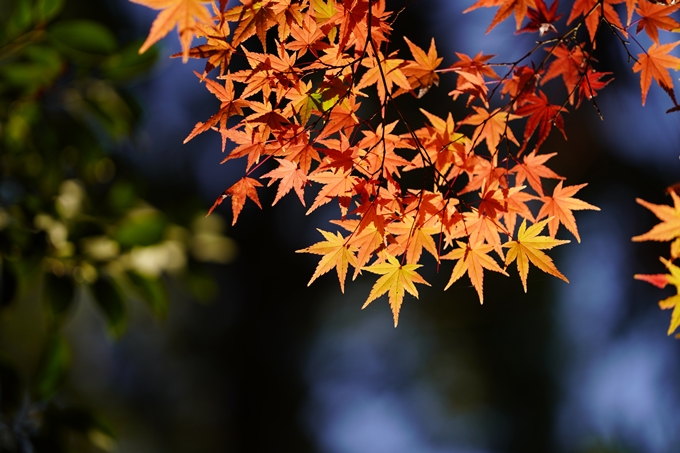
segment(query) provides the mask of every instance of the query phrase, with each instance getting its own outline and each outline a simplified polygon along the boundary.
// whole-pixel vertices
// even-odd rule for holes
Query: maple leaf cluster
[[[545,251],[570,241],[555,239],[561,224],[580,241],[573,210],[599,209],[574,197],[586,184],[568,186],[546,163],[557,153],[543,152],[543,146],[554,127],[566,138],[563,114],[594,98],[611,80],[610,73],[595,70],[596,31],[603,23],[625,38],[631,25],[648,34],[655,42],[637,58],[633,70],[641,73],[643,104],[653,78],[675,100],[668,68],[680,62],[667,53],[679,43],[658,44],[658,30],[672,30],[679,25],[668,15],[677,9],[628,0],[626,28],[613,5],[624,0],[576,0],[567,21],[566,31],[559,35],[557,1],[549,7],[541,0],[480,0],[465,11],[483,7],[499,7],[488,30],[514,14],[518,32],[558,35],[540,42],[524,59],[509,63],[492,62],[494,55],[456,53],[457,60],[443,66],[434,39],[425,48],[391,33],[395,14],[387,10],[384,0],[243,0],[237,6],[197,0],[131,0],[161,10],[142,51],[177,26],[183,50],[177,57],[206,59],[205,71],[195,75],[221,103],[217,113],[194,127],[185,142],[210,129],[221,134],[224,161],[245,159],[245,174],[218,198],[210,211],[229,197],[235,223],[248,198],[259,206],[258,188],[278,184],[274,204],[293,191],[304,206],[314,195],[307,214],[328,203],[337,202],[340,214],[334,231],[319,230],[324,240],[299,251],[322,256],[310,282],[335,269],[342,291],[351,266],[353,279],[363,271],[378,276],[364,307],[387,292],[396,327],[405,292],[418,297],[417,284],[428,285],[418,271],[424,261],[455,261],[447,288],[466,274],[483,303],[484,270],[505,274],[514,262],[525,292],[530,265],[567,282]],[[447,94],[453,101],[464,100],[469,112],[459,119],[450,114],[440,117],[422,109],[422,125],[406,121],[398,108],[399,96],[424,97],[445,76],[452,77],[456,87]],[[201,38],[206,42],[191,48],[192,38]],[[389,50],[404,42],[403,50]],[[632,23],[633,12],[641,17]]]
[[[675,286],[678,293],[659,302],[660,309],[673,309],[671,320],[668,330],[670,336],[680,325],[680,268],[672,262],[680,257],[680,198],[672,188],[669,192],[672,198],[674,206],[653,204],[640,199],[635,200],[650,211],[661,221],[649,231],[631,239],[636,242],[647,241],[671,242],[670,251],[670,259],[660,258],[669,272],[668,274],[636,274],[635,278],[652,284],[662,289],[669,284]]]

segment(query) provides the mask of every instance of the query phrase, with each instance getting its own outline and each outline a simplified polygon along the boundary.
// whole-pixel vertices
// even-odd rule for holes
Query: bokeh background
[[[228,205],[220,207],[207,221],[202,218],[214,199],[243,173],[240,165],[221,165],[219,134],[204,134],[182,146],[194,124],[212,115],[218,103],[191,72],[204,69],[202,63],[168,58],[180,49],[174,33],[144,58],[135,54],[156,13],[121,0],[11,0],[0,7],[5,28],[0,55],[0,235],[3,254],[0,320],[0,451],[236,452],[411,453],[625,453],[670,453],[680,451],[680,342],[666,335],[670,316],[655,303],[670,294],[632,278],[633,274],[664,272],[658,256],[667,254],[667,245],[631,243],[630,238],[651,228],[656,219],[634,199],[668,204],[665,188],[680,180],[680,115],[664,113],[670,102],[658,87],[653,86],[644,109],[640,104],[639,82],[617,40],[603,33],[597,70],[615,72],[617,77],[596,99],[603,121],[590,104],[565,117],[568,142],[554,132],[543,146],[544,152],[559,152],[552,167],[571,184],[589,183],[578,195],[602,210],[576,213],[581,239],[556,250],[555,259],[570,285],[532,270],[527,295],[517,278],[487,275],[483,307],[465,278],[443,293],[449,267],[436,274],[433,263],[422,274],[434,286],[422,289],[419,301],[407,296],[397,330],[385,299],[360,310],[373,281],[359,277],[341,294],[333,273],[306,287],[317,258],[294,252],[320,240],[315,228],[325,228],[335,209],[327,206],[309,216],[292,195],[261,211],[249,202],[233,228]],[[410,2],[395,24],[394,41],[405,35],[424,48],[433,35],[446,65],[457,59],[454,52],[498,54],[501,61],[515,61],[533,45],[534,35],[514,36],[514,20],[484,35],[494,11],[480,10],[462,15],[469,2]],[[444,80],[418,103],[400,98],[402,108],[463,117],[462,105],[449,102],[450,81]],[[117,300],[106,300],[94,280],[116,286]],[[274,191],[261,191],[264,206],[272,204]],[[391,1],[388,6],[399,9],[405,2]]]

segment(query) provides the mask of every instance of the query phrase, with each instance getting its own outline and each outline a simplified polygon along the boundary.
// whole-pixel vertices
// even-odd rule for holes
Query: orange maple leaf
[[[405,37],[403,37],[410,49],[415,61],[408,63],[402,70],[403,74],[407,77],[412,89],[418,89],[417,97],[420,98],[429,90],[432,85],[438,86],[439,82],[439,76],[435,71],[443,59],[442,57],[438,57],[435,45],[434,38],[432,38],[430,46],[427,53]]]
[[[562,187],[562,181],[559,181],[554,190],[552,196],[544,196],[541,198],[544,203],[537,216],[537,220],[547,217],[552,217],[548,223],[550,236],[554,238],[561,222],[575,237],[579,243],[580,238],[574,216],[572,210],[600,210],[599,208],[584,201],[571,197],[577,192],[588,184],[583,184],[572,186]]]
[[[164,37],[176,26],[178,30],[182,47],[183,58],[183,62],[188,61],[191,42],[195,33],[197,21],[210,24],[212,20],[212,16],[206,8],[206,4],[212,4],[212,1],[202,0],[130,0],[134,3],[140,4],[157,10],[162,9],[152,24],[150,32],[146,40],[139,50],[140,54],[146,51],[155,43]]]
[[[307,14],[301,26],[293,25],[290,30],[293,41],[286,43],[286,48],[290,50],[298,50],[298,58],[302,57],[308,50],[318,59],[318,50],[323,50],[331,47],[331,45],[323,41],[326,35],[316,22],[312,16]]]
[[[220,205],[226,198],[231,197],[232,199],[232,206],[233,216],[232,225],[235,225],[238,217],[244,205],[247,197],[255,202],[261,210],[262,207],[257,194],[256,187],[262,187],[262,184],[255,179],[245,176],[230,187],[217,199],[209,210],[207,215],[210,215],[216,207]]]
[[[662,221],[651,229],[651,230],[644,234],[633,237],[632,240],[636,242],[647,241],[669,241],[674,239],[680,237],[680,197],[674,191],[670,191],[674,203],[673,207],[665,205],[661,205],[650,203],[638,198],[637,202],[651,211]]]
[[[410,92],[411,86],[401,69],[406,65],[404,59],[392,58],[396,55],[396,51],[385,58],[382,53],[378,52],[378,58],[372,57],[373,56],[362,59],[362,64],[369,68],[355,88],[359,90],[365,87],[375,84],[380,101],[384,102],[387,96],[392,94],[394,84],[405,90]]]
[[[272,27],[277,24],[276,14],[274,8],[278,2],[270,0],[262,0],[258,1],[246,0],[241,0],[242,4],[231,8],[223,14],[224,19],[231,22],[238,22],[237,27],[233,34],[231,46],[237,47],[243,42],[252,36],[256,34],[266,52],[266,32]]]
[[[641,77],[640,81],[642,93],[642,105],[645,104],[647,95],[652,79],[656,80],[659,86],[661,87],[673,97],[673,82],[667,68],[676,68],[680,67],[680,58],[670,55],[668,53],[678,45],[680,41],[675,41],[677,42],[660,45],[653,43],[646,53],[638,54],[638,61],[634,64],[633,69],[634,73],[641,72]]]
[[[527,230],[526,223],[526,219],[524,219],[520,227],[515,240],[509,241],[502,246],[509,248],[505,262],[506,267],[516,260],[518,270],[523,286],[525,293],[527,292],[527,279],[529,268],[529,261],[544,272],[557,277],[568,283],[566,277],[557,270],[551,258],[542,251],[563,244],[571,242],[567,240],[557,240],[548,236],[540,236],[538,235],[552,218],[548,218],[531,226]]]
[[[509,17],[514,11],[516,22],[516,28],[519,30],[523,21],[527,14],[529,7],[536,9],[536,6],[534,0],[478,0],[475,4],[463,11],[465,13],[481,7],[491,7],[500,6],[486,32],[487,34],[497,25]]]
[[[292,189],[294,189],[303,206],[305,206],[304,195],[304,187],[307,183],[307,177],[305,173],[299,169],[297,165],[289,160],[276,158],[279,163],[279,167],[261,176],[261,178],[271,178],[268,186],[272,185],[276,180],[280,180],[276,196],[272,204],[274,205],[285,195]]]
[[[496,153],[502,137],[506,137],[510,141],[519,146],[518,142],[514,136],[512,131],[508,124],[509,121],[519,118],[519,116],[505,112],[500,111],[500,109],[496,109],[491,112],[482,107],[473,106],[477,113],[470,115],[458,124],[464,124],[477,125],[473,137],[473,142],[478,143],[484,138],[488,149],[490,153],[494,154]]]
[[[415,217],[411,215],[407,215],[397,222],[393,222],[386,226],[386,230],[390,233],[395,236],[395,242],[387,249],[391,253],[400,255],[406,252],[406,262],[410,264],[418,263],[424,248],[436,258],[438,257],[437,247],[432,236],[440,232],[442,229],[432,225],[415,224]]]
[[[604,0],[604,5],[601,0],[575,0],[571,13],[566,24],[571,24],[575,19],[582,15],[586,17],[585,21],[590,37],[590,41],[595,45],[595,35],[599,26],[603,9],[605,19],[612,25],[616,27],[626,35],[619,16],[612,5],[624,2],[626,0]]]
[[[344,215],[346,214],[350,203],[353,188],[357,183],[357,177],[351,175],[351,169],[346,171],[327,171],[310,175],[308,179],[325,185],[320,190],[312,205],[307,212],[307,214],[311,213],[318,207],[331,201],[333,198],[338,197],[341,204],[341,209]]]
[[[224,86],[212,80],[205,78],[194,70],[194,72],[201,80],[206,82],[206,88],[212,93],[221,101],[220,110],[214,115],[208,119],[205,123],[201,122],[197,123],[191,133],[185,139],[183,143],[185,144],[197,135],[215,127],[219,123],[218,131],[222,137],[222,152],[225,151],[228,134],[227,122],[230,117],[236,115],[244,116],[243,108],[249,106],[251,102],[235,97],[233,81],[230,74],[226,74]]]
[[[370,293],[362,308],[366,307],[374,300],[388,292],[389,301],[393,314],[395,328],[398,324],[399,313],[406,291],[418,299],[418,292],[414,283],[424,284],[430,286],[428,282],[421,277],[416,271],[422,265],[414,264],[406,264],[402,265],[396,258],[389,254],[385,254],[388,261],[361,268],[364,270],[377,274],[382,275],[376,282],[372,288]]]
[[[226,21],[215,25],[211,24],[197,23],[195,37],[205,37],[207,42],[204,44],[194,47],[189,50],[189,57],[197,59],[207,59],[203,75],[204,76],[214,69],[220,67],[220,76],[223,76],[228,67],[235,49],[227,40],[230,33],[228,22]],[[179,52],[170,56],[172,58],[183,56],[183,52]]]
[[[347,239],[350,244],[358,249],[357,256],[357,264],[352,278],[355,279],[360,272],[361,268],[370,261],[375,251],[384,246],[384,235],[372,222],[359,231],[360,221],[356,219],[346,219],[344,220],[332,220],[331,222],[344,228],[348,231],[352,233]]]
[[[453,259],[458,260],[454,268],[450,279],[445,288],[445,290],[466,273],[470,279],[479,296],[480,303],[483,304],[483,268],[504,274],[502,275],[509,275],[499,266],[495,260],[487,254],[494,248],[482,242],[478,242],[473,246],[457,241],[458,247],[440,258],[445,259]]]
[[[556,179],[565,179],[554,172],[549,168],[543,164],[558,153],[553,153],[538,155],[536,149],[529,154],[523,157],[523,162],[518,164],[510,170],[516,174],[515,185],[521,185],[526,179],[530,186],[537,192],[539,196],[543,196],[543,190],[541,178]]]
[[[669,15],[680,8],[680,4],[670,6],[655,4],[649,1],[642,1],[639,5],[636,11],[641,17],[638,22],[636,33],[644,29],[649,37],[657,44],[659,44],[658,35],[658,28],[669,31],[680,27],[679,23]]]
[[[357,260],[355,254],[356,248],[349,245],[344,237],[337,231],[335,236],[332,233],[318,229],[327,241],[319,242],[309,247],[297,251],[297,253],[309,253],[323,255],[312,277],[308,283],[308,286],[320,276],[335,268],[339,279],[341,290],[344,294],[344,285],[349,264],[357,268]]]
[[[569,94],[569,101],[573,106],[574,100],[574,96],[578,87],[578,97],[577,108],[583,98],[590,99],[596,95],[598,90],[609,84],[610,80],[600,80],[603,76],[611,74],[594,71],[591,66],[591,62],[598,61],[591,57],[589,53],[583,50],[584,44],[579,44],[571,48],[569,48],[562,43],[557,46],[546,50],[552,53],[555,59],[553,60],[541,81],[542,85],[555,78],[561,75],[565,86]]]

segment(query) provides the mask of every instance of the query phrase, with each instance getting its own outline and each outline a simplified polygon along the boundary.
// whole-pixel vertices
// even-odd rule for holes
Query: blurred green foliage
[[[145,301],[157,318],[167,315],[169,300],[165,279],[184,276],[197,297],[210,298],[210,285],[195,283],[207,281],[195,262],[228,262],[236,250],[231,240],[223,235],[224,226],[218,217],[190,219],[172,220],[144,200],[139,182],[131,177],[115,150],[132,135],[140,121],[141,109],[125,85],[147,73],[158,55],[154,50],[138,55],[139,41],[120,44],[115,30],[98,20],[61,13],[65,9],[76,11],[87,2],[76,0],[11,0],[0,2],[0,317],[33,297],[41,297],[43,325],[35,328],[44,331],[41,357],[31,376],[25,379],[12,363],[15,359],[0,353],[0,451],[27,452],[97,451],[110,449],[115,444],[110,430],[92,414],[63,402],[58,396],[69,366],[70,348],[60,331],[77,303],[94,303],[106,320],[108,331],[115,339],[125,333],[127,306],[131,300]]]

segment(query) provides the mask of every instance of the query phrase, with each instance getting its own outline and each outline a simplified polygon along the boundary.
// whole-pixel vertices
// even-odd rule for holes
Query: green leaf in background
[[[42,22],[46,22],[50,20],[56,16],[62,9],[64,5],[64,0],[37,0],[34,9],[34,15],[37,21]]]
[[[150,209],[144,209],[133,213],[128,217],[122,221],[114,233],[112,237],[124,247],[141,246],[148,246],[158,243],[162,238],[166,227],[168,223],[166,219],[160,212]]]
[[[22,54],[22,58],[9,64],[3,65],[0,69],[0,90],[8,88],[20,89],[26,95],[31,95],[40,90],[51,86],[61,73],[63,66],[63,62],[58,52],[52,48],[43,45],[33,44],[25,47]]]
[[[45,274],[43,284],[43,299],[47,317],[51,322],[58,323],[62,320],[64,316],[73,303],[75,292],[75,283],[69,275],[58,276],[50,272]]]
[[[33,388],[33,392],[37,400],[45,400],[51,398],[57,391],[62,383],[70,364],[70,350],[66,341],[62,337],[56,336],[48,340],[35,377]]]
[[[107,197],[108,204],[115,212],[124,212],[132,208],[134,204],[138,201],[138,198],[135,186],[129,181],[118,180],[113,183],[109,189]]]
[[[7,261],[0,261],[0,266],[1,270],[0,275],[0,308],[3,308],[11,304],[14,300],[16,296],[18,285],[17,277]]]
[[[19,0],[16,1],[4,33],[4,37],[8,40],[13,38],[19,35],[27,29],[31,24],[32,21],[31,0]]]
[[[162,318],[166,318],[169,308],[169,300],[166,286],[160,278],[152,278],[140,275],[139,273],[129,270],[126,274],[135,290],[144,300],[152,310],[155,316]]]
[[[110,84],[104,81],[90,82],[84,92],[83,101],[89,114],[95,117],[113,138],[119,138],[129,135],[132,131],[133,125],[136,121],[134,107],[123,95]]]
[[[153,47],[143,54],[139,55],[138,51],[143,41],[137,41],[127,45],[120,51],[105,60],[101,66],[101,73],[104,78],[116,80],[127,80],[145,74],[154,64],[158,57],[158,52],[157,47]]]
[[[71,20],[67,21],[61,21],[52,25],[49,29],[49,35],[57,48],[67,55],[76,59],[87,58],[93,56],[106,56],[116,51],[117,47],[117,42],[115,36],[104,26],[96,22],[85,20]]]
[[[119,289],[115,282],[110,278],[105,276],[100,276],[100,278],[91,285],[92,293],[97,304],[100,308],[105,316],[109,331],[113,336],[117,338],[121,336],[125,329],[126,323],[126,312],[124,303]]]

